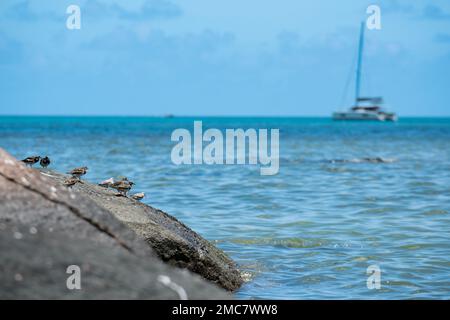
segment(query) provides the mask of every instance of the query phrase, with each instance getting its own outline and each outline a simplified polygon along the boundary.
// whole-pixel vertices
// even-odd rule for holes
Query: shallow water
[[[85,165],[91,169],[85,179],[95,182],[114,176],[125,175],[137,183],[134,191],[143,191],[148,195],[143,201],[169,212],[227,252],[239,265],[248,281],[236,294],[240,298],[310,299],[341,298],[371,299],[450,298],[450,119],[402,119],[397,123],[335,123],[328,119],[312,118],[202,118],[204,128],[280,128],[280,173],[274,176],[260,176],[258,166],[175,166],[170,159],[171,150],[175,143],[170,141],[171,132],[176,128],[192,128],[194,118],[4,117],[0,117],[0,146],[19,158],[34,154],[49,155],[53,161],[51,168],[64,171],[76,166]],[[381,269],[381,290],[368,290],[366,268],[377,264]],[[334,159],[347,160],[367,158],[387,158],[387,164],[354,161],[330,163]]]

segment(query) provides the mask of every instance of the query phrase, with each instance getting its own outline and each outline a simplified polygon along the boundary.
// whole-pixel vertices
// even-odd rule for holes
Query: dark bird
[[[45,157],[40,159],[40,164],[43,168],[47,168],[50,164],[51,162],[49,158],[47,157],[49,156],[45,156]]]
[[[28,166],[32,167],[35,163],[39,162],[40,158],[40,156],[30,156],[32,157],[28,157],[22,160],[20,160]]]
[[[122,176],[117,177],[120,179],[116,182],[123,182],[121,181],[131,183],[134,185],[134,182],[133,182],[129,180],[127,179],[129,178]]]
[[[81,168],[76,168],[67,173],[71,174],[74,177],[79,178],[87,173],[88,168],[86,167],[79,167]]]
[[[73,178],[69,178],[64,181],[64,185],[68,187],[72,187],[73,186],[77,183],[84,183],[78,178],[71,177]]]
[[[111,186],[109,187],[116,189],[121,195],[126,196],[129,190],[131,190],[131,189],[134,184],[133,182],[126,180],[122,180],[111,184]]]

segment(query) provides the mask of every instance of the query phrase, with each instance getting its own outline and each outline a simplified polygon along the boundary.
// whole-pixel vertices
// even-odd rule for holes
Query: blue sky
[[[328,116],[333,110],[345,108],[351,103],[353,90],[344,95],[344,88],[354,61],[360,21],[365,18],[367,5],[378,4],[382,11],[382,30],[367,31],[362,90],[366,95],[384,95],[388,107],[402,116],[450,116],[450,2],[446,0],[423,1],[391,0],[368,1],[354,0],[339,1],[325,0],[306,1],[290,0],[86,0],[10,0],[0,2],[0,114],[99,115],[160,115],[172,113],[178,115],[285,115]],[[67,30],[66,25],[66,7],[75,3],[81,7],[81,30]]]

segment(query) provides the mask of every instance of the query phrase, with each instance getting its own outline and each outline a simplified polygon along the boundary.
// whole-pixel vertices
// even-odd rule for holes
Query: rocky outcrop
[[[0,298],[143,298],[158,299],[183,298],[183,290],[188,297],[197,299],[210,298],[220,299],[229,297],[224,291],[189,271],[176,268],[162,262],[160,258],[173,265],[186,268],[228,290],[236,289],[241,283],[240,275],[234,264],[226,255],[174,218],[160,211],[128,198],[116,197],[112,191],[87,183],[75,185],[71,190],[62,185],[63,176],[49,171],[43,172],[27,168],[0,148],[0,279],[1,285]],[[82,290],[68,290],[65,281],[69,275],[65,273],[67,265],[79,265],[83,274]]]
[[[135,200],[125,197],[118,197],[116,191],[85,182],[73,186],[73,190],[82,194],[110,213],[118,220],[122,222],[147,242],[163,261],[181,268],[186,268],[196,273],[230,291],[237,289],[242,283],[240,274],[233,261],[220,250],[175,218],[162,211]],[[45,170],[41,173],[61,185],[67,176],[51,171]]]
[[[230,299],[230,295],[225,291],[207,282],[198,276],[186,270],[177,269],[162,262],[154,255],[144,257],[136,255],[120,247],[113,248],[105,243],[93,242],[89,239],[69,238],[66,233],[39,228],[21,226],[11,229],[1,223],[0,240],[0,299]],[[72,278],[77,271],[70,270],[70,266],[79,266],[80,284],[80,290],[72,287],[76,282]]]

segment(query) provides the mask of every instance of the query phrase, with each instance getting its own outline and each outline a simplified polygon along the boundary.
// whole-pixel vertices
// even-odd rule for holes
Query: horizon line
[[[65,115],[55,114],[0,114],[0,117],[68,117],[115,117],[156,118],[193,118],[197,117],[208,118],[274,118],[332,118],[331,116],[321,115],[235,115],[237,114],[229,115],[178,115],[168,113],[170,114],[154,115],[129,115],[113,114],[109,115],[105,114],[69,114]],[[450,118],[450,114],[448,115],[409,115],[401,116],[398,118]]]

